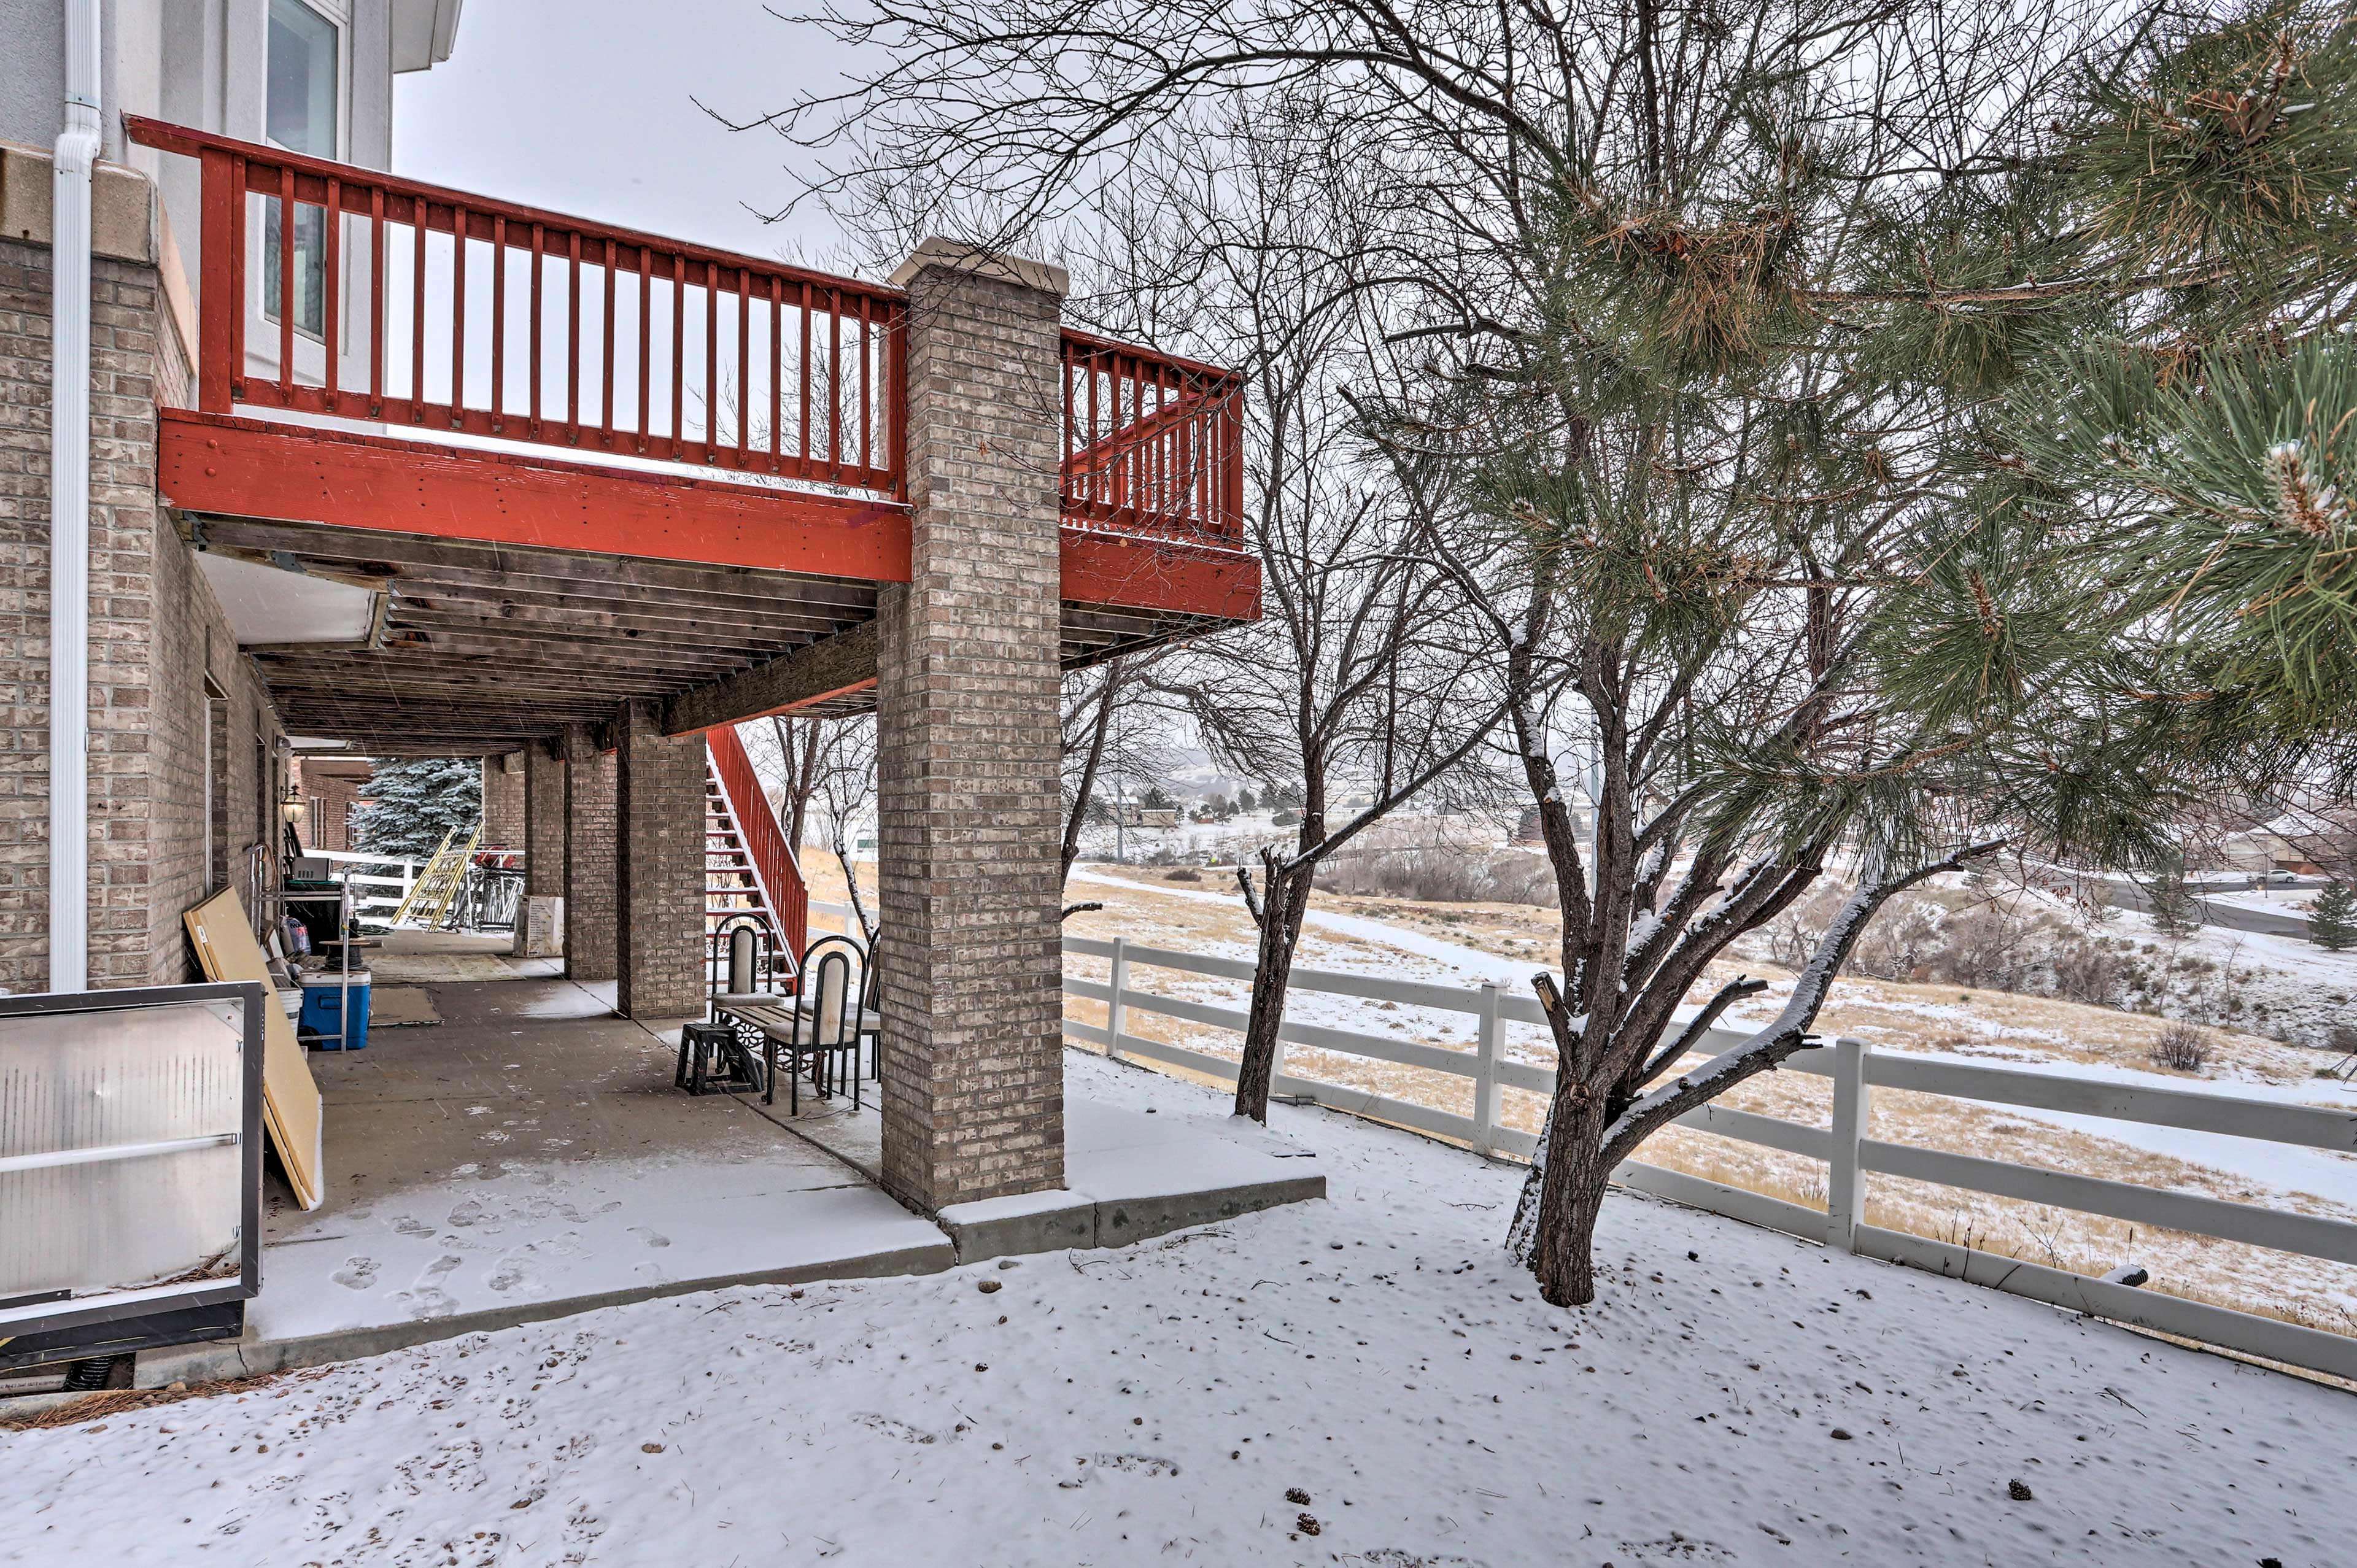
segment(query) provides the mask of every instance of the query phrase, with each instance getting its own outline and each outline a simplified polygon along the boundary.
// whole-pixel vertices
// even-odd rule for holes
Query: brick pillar
[[[481,849],[520,849],[525,846],[525,779],[523,760],[519,753],[484,757],[481,764]]]
[[[566,790],[565,764],[544,746],[535,744],[524,752],[524,797],[522,846],[525,852],[526,896],[563,896],[565,892],[566,829]]]
[[[614,755],[601,752],[586,728],[576,726],[566,735],[565,837],[565,958],[568,978],[591,982],[615,980],[618,974],[618,909],[616,875],[618,767]]]
[[[705,804],[706,754],[702,736],[664,736],[652,703],[626,703],[617,725],[619,775],[616,867],[619,905],[618,1012],[640,1020],[701,1016],[706,1007]]]
[[[912,581],[878,589],[878,797],[881,897],[883,1173],[887,1187],[919,1209],[1061,1187],[1064,1174],[1058,854],[1060,823],[1058,445],[1061,270],[927,240],[893,279],[909,290],[906,465],[912,509]]]

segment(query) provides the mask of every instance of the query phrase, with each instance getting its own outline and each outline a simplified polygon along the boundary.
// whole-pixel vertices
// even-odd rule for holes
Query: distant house
[[[368,791],[373,768],[366,757],[305,756],[298,754],[289,764],[291,781],[305,810],[296,830],[307,850],[347,853],[352,848],[350,832],[353,814],[369,801]]]
[[[2357,822],[2341,822],[2329,818],[2295,816],[2279,819],[2260,827],[2226,836],[2221,845],[2221,858],[2232,868],[2255,875],[2278,871],[2302,875],[2330,875],[2335,868],[2325,862],[2341,860],[2348,854],[2346,846],[2357,843]]]

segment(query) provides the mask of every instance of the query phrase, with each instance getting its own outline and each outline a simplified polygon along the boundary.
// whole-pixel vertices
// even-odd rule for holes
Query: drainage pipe
[[[88,642],[91,479],[92,169],[102,149],[101,68],[102,0],[66,0],[64,124],[54,151],[53,234],[49,756],[49,990],[75,993],[88,989]]]

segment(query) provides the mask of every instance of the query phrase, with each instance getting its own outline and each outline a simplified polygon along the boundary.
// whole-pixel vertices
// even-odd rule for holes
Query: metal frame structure
[[[277,1004],[264,986],[254,983],[211,983],[60,994],[0,996],[0,1017],[59,1016],[227,1000],[240,1003],[242,1015],[240,1271],[234,1279],[117,1291],[96,1296],[59,1298],[54,1309],[0,1318],[0,1369],[47,1364],[236,1336],[242,1331],[243,1303],[259,1293],[263,1147],[264,1008]],[[38,1299],[0,1302],[0,1313],[44,1305]]]

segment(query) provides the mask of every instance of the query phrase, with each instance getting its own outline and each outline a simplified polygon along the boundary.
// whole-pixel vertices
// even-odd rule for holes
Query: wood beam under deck
[[[245,521],[237,544],[264,550],[271,527],[321,524],[383,540],[382,560],[415,559],[415,542],[448,542],[619,558],[642,565],[787,574],[869,586],[909,578],[909,512],[904,504],[879,496],[708,479],[178,410],[163,411],[158,439],[158,486],[180,512]],[[1067,521],[1060,545],[1065,600],[1230,622],[1258,616],[1259,565],[1248,552],[1200,541]],[[658,571],[635,574],[648,587],[663,585]]]
[[[488,754],[607,725],[622,700],[660,703],[666,733],[683,734],[775,712],[832,717],[873,707],[877,585],[907,578],[907,513],[897,503],[620,470],[231,418],[167,413],[162,476],[186,533],[200,549],[383,593],[378,629],[367,647],[250,647],[290,728],[393,754]],[[1190,636],[1258,614],[1258,562],[1233,549],[1068,523],[1062,531],[1063,662],[1068,669]]]

